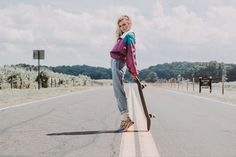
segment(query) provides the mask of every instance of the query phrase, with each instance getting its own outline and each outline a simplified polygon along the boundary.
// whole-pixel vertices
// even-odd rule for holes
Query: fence
[[[178,81],[175,79],[172,79],[168,80],[162,81],[155,83],[155,86],[163,88],[169,88],[183,91],[192,92],[199,92],[199,82],[195,82],[194,79],[190,81],[191,80],[186,80]],[[228,92],[236,92],[236,82],[225,82],[224,78],[222,78],[221,82],[215,83],[213,81],[212,86],[212,92],[223,95]],[[202,92],[207,93],[207,92],[210,93],[210,87],[202,87]]]

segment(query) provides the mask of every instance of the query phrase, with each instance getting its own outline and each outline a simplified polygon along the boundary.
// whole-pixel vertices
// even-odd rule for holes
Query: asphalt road
[[[156,114],[156,119],[152,119],[152,124],[150,133],[145,131],[146,123],[140,103],[138,92],[135,85],[126,85],[129,106],[131,117],[135,121],[135,125],[129,129],[129,132],[123,133],[117,132],[120,122],[120,117],[113,94],[112,87],[102,87],[45,100],[8,108],[0,109],[0,157],[50,157],[54,156],[59,157],[102,156],[150,156],[173,157],[236,157],[236,105],[219,102],[212,100],[163,89],[147,87],[144,92],[148,106],[149,112]]]

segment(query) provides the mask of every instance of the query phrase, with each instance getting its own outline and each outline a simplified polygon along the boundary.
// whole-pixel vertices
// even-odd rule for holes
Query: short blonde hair
[[[119,24],[121,21],[125,20],[129,21],[128,22],[131,29],[132,23],[132,22],[129,16],[125,15],[121,15],[118,19],[117,24],[117,28],[116,33],[117,41],[123,33],[120,29]]]

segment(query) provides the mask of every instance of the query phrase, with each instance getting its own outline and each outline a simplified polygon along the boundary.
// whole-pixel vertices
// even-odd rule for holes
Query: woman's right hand
[[[133,75],[132,74],[132,79],[135,81],[138,79],[137,76]]]

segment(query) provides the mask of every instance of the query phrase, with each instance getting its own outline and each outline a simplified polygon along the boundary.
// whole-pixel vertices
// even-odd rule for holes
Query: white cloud
[[[110,61],[109,52],[115,41],[116,20],[122,14],[129,14],[133,21],[133,29],[135,30],[137,39],[137,55],[139,68],[143,68],[152,65],[165,62],[186,60],[193,61],[204,61],[215,60],[229,62],[236,62],[232,59],[236,57],[234,44],[236,41],[236,9],[231,6],[213,6],[208,9],[204,18],[182,4],[165,11],[161,1],[157,0],[151,11],[152,15],[148,17],[136,7],[124,6],[105,6],[92,12],[73,13],[60,8],[53,7],[49,5],[43,6],[25,5],[17,5],[8,7],[0,10],[0,64],[14,64],[22,62],[31,64],[37,62],[32,60],[32,49],[46,49],[46,59],[43,63],[49,65],[61,65],[84,64],[110,67]],[[221,55],[222,51],[225,55]]]
[[[156,60],[156,63],[160,62],[173,61],[181,61],[185,60],[194,61],[204,61],[215,60],[229,62],[235,62],[236,53],[233,52],[236,48],[234,45],[236,39],[235,35],[236,35],[235,29],[236,25],[236,12],[235,14],[236,9],[232,7],[209,7],[206,17],[202,17],[193,12],[183,5],[173,7],[169,12],[165,11],[160,1],[159,0],[156,4],[160,6],[154,8],[159,9],[159,11],[154,11],[152,20],[146,21],[148,30],[143,27],[142,29],[146,32],[141,34],[143,41],[145,46],[147,50],[146,54],[151,56],[150,58],[146,57],[146,63],[148,62],[147,60],[152,61]]]
[[[51,59],[47,63],[52,65],[59,64],[86,64],[87,59],[90,65],[89,58],[96,57],[101,58],[97,52],[100,51],[107,52],[106,48],[100,48],[105,45],[102,43],[110,43],[109,36],[113,35],[110,31],[112,30],[111,25],[107,25],[110,21],[98,15],[93,15],[88,13],[74,14],[48,6],[44,7],[38,7],[30,5],[20,5],[13,7],[7,8],[0,11],[0,19],[2,21],[0,28],[0,37],[1,43],[8,43],[8,45],[0,49],[1,53],[8,51],[9,56],[15,53],[16,49],[10,48],[10,45],[14,45],[23,55],[27,50],[31,51],[26,53],[31,56],[21,60],[27,63],[33,61],[26,59],[32,58],[30,53],[33,49],[42,48],[46,50],[46,58]],[[77,52],[78,54],[79,60],[84,61],[79,63],[73,58]],[[4,61],[9,62],[15,61],[17,63],[18,61],[13,58]],[[70,63],[70,56],[72,61]],[[56,57],[60,55],[60,58]],[[9,46],[9,48],[5,47]]]

